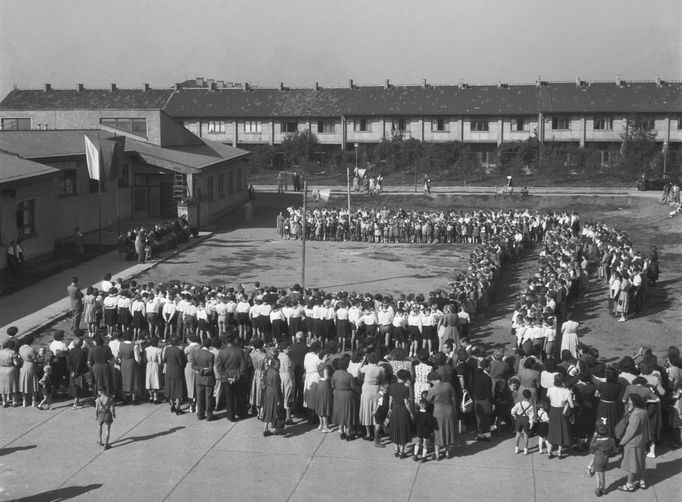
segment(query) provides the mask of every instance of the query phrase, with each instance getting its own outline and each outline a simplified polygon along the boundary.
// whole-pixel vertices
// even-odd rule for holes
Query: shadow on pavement
[[[0,448],[0,456],[10,455],[11,454],[18,451],[33,449],[37,447],[37,445],[28,445],[26,446],[20,446],[14,447]]]
[[[84,486],[77,486],[65,487],[40,493],[35,495],[16,499],[19,502],[54,502],[61,501],[77,497],[94,490],[98,489],[104,485],[101,484],[92,484]]]
[[[113,448],[125,446],[135,442],[144,441],[171,434],[180,430],[185,429],[185,426],[177,426],[168,430],[159,432],[152,434],[141,436],[125,437],[110,443],[111,448]]]

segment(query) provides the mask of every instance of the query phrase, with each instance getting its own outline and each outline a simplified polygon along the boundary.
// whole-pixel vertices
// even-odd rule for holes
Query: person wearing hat
[[[71,330],[74,334],[79,327],[83,311],[83,295],[78,285],[78,277],[73,276],[71,282],[67,288],[67,295],[69,299],[71,312],[73,318]]]
[[[11,326],[7,328],[6,333],[10,340],[14,340],[18,332],[18,328],[15,326]]]

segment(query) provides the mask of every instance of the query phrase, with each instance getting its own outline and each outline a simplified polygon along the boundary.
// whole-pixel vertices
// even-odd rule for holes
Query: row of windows
[[[58,196],[63,197],[74,196],[78,194],[78,171],[76,161],[66,161],[62,162],[52,162],[47,164],[58,169],[62,172],[57,179],[57,190]],[[124,188],[129,186],[130,169],[129,164],[123,164],[120,175],[118,179],[118,187]],[[98,193],[100,189],[99,182],[88,178],[89,187],[88,190],[89,193]],[[106,191],[106,183],[102,187],[102,191]]]
[[[146,138],[147,136],[147,127],[146,118],[100,118],[100,124],[123,132]]]
[[[334,134],[336,130],[336,123],[332,120],[317,120],[314,129],[319,134]],[[613,131],[613,117],[595,117],[593,121],[593,130],[602,131]],[[228,122],[219,120],[204,122],[208,134],[225,134]],[[566,117],[552,117],[551,122],[551,130],[564,131],[571,130],[571,119]],[[362,118],[352,120],[352,128],[354,132],[372,132],[372,120]],[[241,123],[240,129],[245,133],[262,133],[262,122],[257,120],[248,120]],[[510,124],[512,132],[530,132],[531,121],[526,119],[512,119]],[[430,122],[432,132],[450,132],[450,119],[435,119]],[[395,119],[390,122],[391,132],[407,132],[409,128],[409,119]],[[490,132],[489,120],[472,120],[469,129],[473,132]],[[299,121],[281,121],[281,133],[294,133],[298,131]],[[651,130],[655,129],[655,119],[641,119],[640,124],[646,129]],[[678,130],[682,130],[682,119],[677,119]]]
[[[233,171],[229,171],[227,174],[227,179],[224,173],[219,174],[217,178],[217,186],[215,185],[215,176],[209,176],[207,179],[207,197],[209,201],[216,201],[216,189],[217,187],[217,199],[224,199],[226,196],[234,194],[236,188],[236,191],[241,191],[242,187],[242,173],[240,169]]]

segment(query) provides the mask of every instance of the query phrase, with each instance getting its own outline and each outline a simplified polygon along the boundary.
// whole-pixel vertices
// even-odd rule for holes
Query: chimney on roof
[[[349,79],[348,87],[351,89],[354,89],[355,88],[353,79]]]
[[[319,82],[315,82],[315,90],[318,91],[320,90]]]
[[[49,92],[52,91],[52,87],[50,83],[45,83],[44,88],[45,92]]]
[[[664,82],[660,76],[661,75],[657,76],[656,75],[655,82],[657,87],[662,87],[664,83]]]
[[[144,83],[143,85],[144,91],[149,91],[150,89],[150,85],[148,83]]]
[[[425,78],[423,78],[421,82],[421,87],[423,88],[427,88],[428,86],[427,79]]]
[[[82,83],[78,83],[77,86],[77,90],[80,92],[84,91],[84,85]]]
[[[390,82],[390,80],[389,79],[385,79],[384,89],[389,89],[391,87]]]
[[[620,73],[619,72],[616,76],[615,82],[618,87],[621,87],[623,82],[622,82]]]
[[[176,91],[180,91],[182,88],[182,84],[180,83],[176,83],[175,85],[175,89]]]
[[[111,83],[110,86],[110,88],[111,92],[115,92],[117,89],[117,85],[115,83]]]
[[[195,82],[197,87],[203,88],[205,84],[204,82],[204,78],[202,77],[196,77]]]

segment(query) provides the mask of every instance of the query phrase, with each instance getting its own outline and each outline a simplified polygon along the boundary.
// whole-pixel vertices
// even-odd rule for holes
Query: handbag
[[[462,413],[467,413],[472,411],[474,402],[467,390],[464,390],[462,399],[461,403],[461,407]]]

